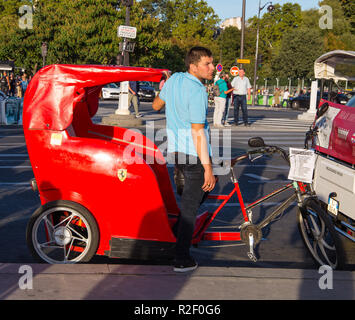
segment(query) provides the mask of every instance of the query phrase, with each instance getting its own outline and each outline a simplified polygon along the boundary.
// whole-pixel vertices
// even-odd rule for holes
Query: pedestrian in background
[[[229,93],[227,95],[226,100],[226,104],[225,109],[222,120],[222,124],[225,126],[232,126],[228,123],[229,109],[231,102],[232,90],[233,92],[231,84],[229,80],[229,75],[227,74],[225,74],[225,76],[224,80],[226,81]]]
[[[197,263],[190,254],[190,250],[198,209],[205,195],[213,189],[216,183],[216,179],[213,173],[211,157],[211,147],[209,143],[209,125],[207,120],[208,102],[208,95],[203,84],[203,80],[212,80],[214,69],[212,53],[209,49],[201,47],[192,47],[186,56],[185,63],[188,71],[184,73],[180,72],[175,73],[168,79],[159,95],[153,101],[153,110],[159,110],[165,106],[168,141],[168,154],[174,156],[177,170],[181,171],[185,180],[180,205],[181,211],[177,222],[174,226],[174,231],[177,239],[174,266],[174,272],[187,272],[197,268]]]
[[[287,88],[286,88],[284,92],[283,96],[282,107],[286,101],[286,107],[288,106],[288,102],[290,94]]]
[[[10,86],[9,94],[11,97],[15,97],[16,93],[16,81],[13,73],[11,73],[9,78]]]
[[[233,89],[229,90],[225,79],[226,74],[222,73],[219,75],[220,79],[216,81],[215,86],[216,84],[219,88],[219,92],[220,92],[219,96],[215,96],[214,99],[214,104],[215,106],[213,118],[213,123],[214,127],[219,128],[223,128],[224,126],[222,123],[222,119],[225,111],[227,94],[233,91]]]
[[[18,98],[22,98],[22,91],[21,84],[21,80],[20,76],[17,76],[16,79],[16,95]]]
[[[250,126],[250,123],[248,122],[247,101],[247,95],[249,101],[251,97],[251,87],[249,79],[245,75],[245,70],[240,68],[238,76],[233,79],[231,85],[233,87],[234,115],[234,125],[238,125],[239,117],[239,108],[241,108],[243,116],[243,121],[245,126]]]
[[[0,90],[7,95],[9,95],[10,85],[9,77],[8,76],[6,71],[4,71],[2,77],[0,77]]]
[[[28,84],[29,82],[27,78],[27,74],[25,72],[22,76],[22,78],[20,82],[22,94],[22,96],[23,98],[27,89]]]
[[[279,88],[276,88],[274,94],[274,105],[272,106],[276,107],[279,107],[280,105],[280,92]]]
[[[128,106],[130,107],[132,103],[135,111],[135,117],[138,118],[142,117],[143,116],[139,113],[138,96],[138,86],[137,81],[129,81],[129,85],[128,100]]]

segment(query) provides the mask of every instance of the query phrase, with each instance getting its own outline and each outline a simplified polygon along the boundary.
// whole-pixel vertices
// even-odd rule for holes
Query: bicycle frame
[[[305,192],[305,188],[303,182],[292,182],[287,184],[282,187],[277,189],[263,197],[247,205],[245,205],[239,183],[235,176],[232,165],[230,170],[231,178],[234,188],[229,194],[210,194],[207,199],[222,200],[222,202],[212,214],[206,213],[198,217],[197,223],[201,225],[197,236],[194,237],[193,243],[195,244],[202,240],[217,241],[240,241],[242,240],[240,231],[236,231],[214,232],[206,231],[217,215],[231,198],[235,194],[237,195],[237,199],[240,205],[244,221],[244,222],[240,227],[244,224],[252,224],[251,209],[257,207],[266,201],[279,195],[291,189],[296,190],[293,194],[281,203],[273,212],[268,215],[259,223],[256,226],[261,229],[265,227],[269,224],[297,199],[301,201],[299,197],[301,193]],[[241,160],[245,158],[245,156],[241,156]]]

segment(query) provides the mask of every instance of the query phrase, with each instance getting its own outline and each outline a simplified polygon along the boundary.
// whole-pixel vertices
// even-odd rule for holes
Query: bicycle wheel
[[[30,220],[27,227],[26,234],[27,242],[29,249],[36,260],[53,264],[62,264],[84,262],[88,262],[96,252],[99,241],[99,231],[95,219],[87,209],[76,203],[68,201],[59,200],[45,204],[35,211]]]
[[[315,261],[320,265],[328,265],[333,269],[340,269],[343,267],[344,257],[342,245],[329,216],[314,199],[308,199],[298,211],[298,224],[299,230],[305,245]]]

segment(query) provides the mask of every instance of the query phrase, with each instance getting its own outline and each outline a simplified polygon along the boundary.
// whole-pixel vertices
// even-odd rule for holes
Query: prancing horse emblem
[[[122,182],[126,179],[127,175],[127,169],[119,169],[118,172],[118,177],[121,182]]]

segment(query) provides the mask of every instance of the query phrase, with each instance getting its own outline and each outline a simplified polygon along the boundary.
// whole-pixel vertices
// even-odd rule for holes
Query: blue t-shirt
[[[24,94],[26,90],[28,85],[28,80],[21,80],[20,84],[23,92]]]
[[[208,96],[205,88],[199,79],[187,72],[185,73],[175,73],[168,79],[159,95],[160,98],[165,102],[166,106],[167,135],[168,139],[168,152],[179,152],[198,157],[193,141],[191,131],[191,124],[195,123],[200,124],[204,124],[206,138],[207,138],[209,154],[211,155],[211,150],[209,142],[209,127],[207,119],[208,105]]]

